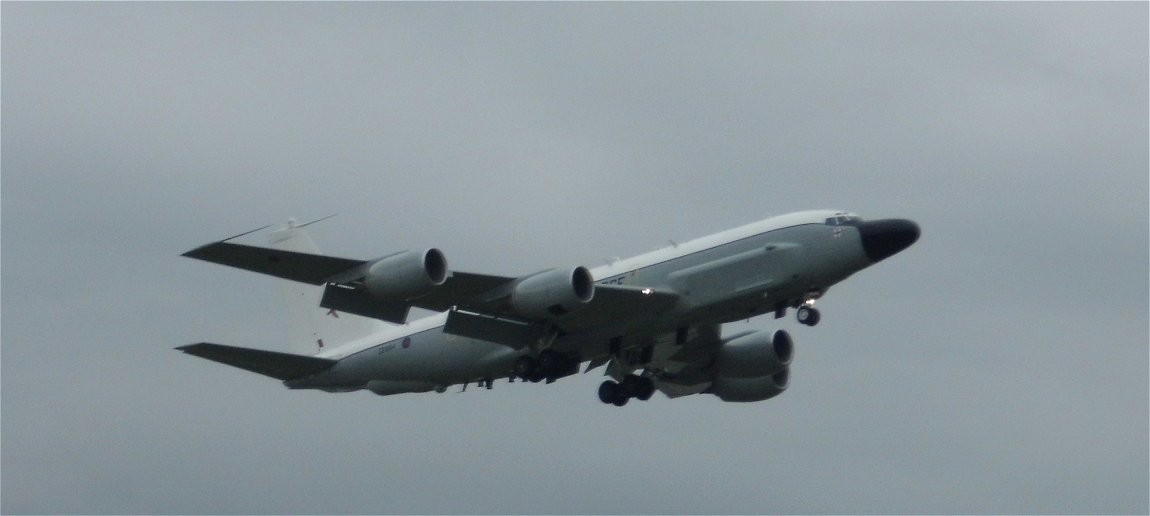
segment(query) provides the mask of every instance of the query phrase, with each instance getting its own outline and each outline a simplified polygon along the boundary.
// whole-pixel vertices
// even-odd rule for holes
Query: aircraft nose
[[[917,241],[920,235],[920,228],[915,222],[905,219],[884,219],[882,220],[866,221],[859,224],[859,229],[865,253],[872,262],[876,263],[905,249]]]

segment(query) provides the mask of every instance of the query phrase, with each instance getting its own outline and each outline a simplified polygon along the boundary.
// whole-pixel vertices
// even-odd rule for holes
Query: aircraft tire
[[[821,320],[821,315],[819,311],[812,307],[805,306],[798,309],[796,313],[796,318],[799,323],[809,326],[815,326]]]
[[[656,389],[653,381],[649,378],[641,378],[641,382],[638,385],[637,393],[635,397],[642,401],[647,401],[652,397]]]
[[[620,393],[620,385],[613,381],[608,380],[603,382],[598,389],[598,395],[601,402],[608,404],[614,404]]]

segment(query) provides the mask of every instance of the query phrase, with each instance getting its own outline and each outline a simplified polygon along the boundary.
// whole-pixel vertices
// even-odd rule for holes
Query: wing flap
[[[373,318],[396,324],[403,324],[406,320],[411,307],[407,302],[390,302],[378,300],[365,291],[334,284],[328,284],[325,288],[320,304],[321,307],[337,310],[366,317]]]
[[[195,356],[222,363],[285,381],[309,376],[329,369],[337,363],[335,360],[285,353],[244,348],[210,343],[198,343],[177,347],[176,349]]]

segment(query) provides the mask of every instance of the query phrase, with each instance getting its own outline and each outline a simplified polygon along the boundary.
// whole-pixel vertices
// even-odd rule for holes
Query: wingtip
[[[181,256],[193,258],[198,258],[199,252],[205,249],[210,248],[237,238],[272,227],[275,224],[270,224],[264,226],[231,236],[217,241],[202,245],[186,252],[182,253]]]
[[[179,256],[193,258],[197,258],[198,253],[208,245],[203,245],[190,250],[183,253]],[[210,245],[212,244],[207,244]]]

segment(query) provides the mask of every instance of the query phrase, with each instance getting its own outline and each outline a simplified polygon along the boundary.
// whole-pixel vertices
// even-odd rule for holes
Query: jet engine
[[[445,282],[447,275],[447,264],[443,253],[437,249],[432,248],[422,252],[407,251],[380,259],[370,266],[364,278],[365,289],[373,296],[381,300],[396,301],[412,299],[428,293],[431,289]]]
[[[778,330],[770,339],[761,331],[742,336],[723,342],[718,353],[717,363],[719,376],[731,378],[745,378],[769,376],[786,368],[792,362],[794,351],[793,341],[786,331]]]
[[[768,376],[749,378],[735,378],[717,377],[708,392],[717,396],[724,401],[731,402],[752,402],[765,400],[776,396],[786,390],[789,382],[789,368],[784,368],[778,372]]]
[[[530,276],[518,282],[512,290],[510,302],[513,313],[523,317],[537,319],[544,319],[558,317],[581,307],[590,301],[594,294],[594,285],[591,273],[584,267],[580,266],[569,270],[553,269]]]
[[[716,365],[716,375],[709,392],[726,401],[747,402],[764,400],[778,395],[787,388],[789,377],[789,365],[793,358],[794,350],[793,341],[787,332],[779,329],[770,339],[763,333],[757,332],[742,336],[723,342],[719,350]]]

